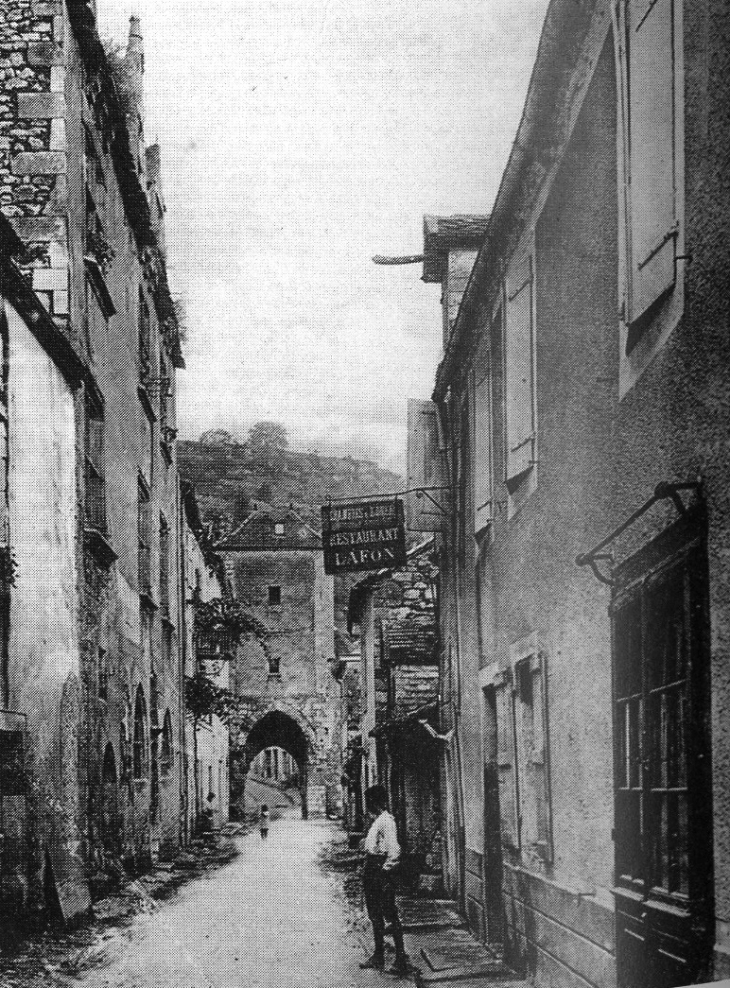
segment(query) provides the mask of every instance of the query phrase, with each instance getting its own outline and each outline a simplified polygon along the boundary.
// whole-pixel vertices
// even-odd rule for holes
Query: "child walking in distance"
[[[267,804],[262,804],[260,812],[260,831],[262,839],[266,839],[268,835],[269,825],[269,812]]]
[[[395,900],[395,873],[400,860],[400,847],[397,837],[395,820],[387,808],[387,795],[383,786],[375,785],[365,791],[366,809],[371,816],[372,822],[365,839],[365,860],[363,874],[363,888],[366,907],[373,929],[375,950],[373,954],[367,961],[361,963],[360,968],[384,969],[384,944],[385,922],[389,923],[396,950],[395,964],[388,972],[400,978],[408,977],[408,964],[404,946],[402,928]]]

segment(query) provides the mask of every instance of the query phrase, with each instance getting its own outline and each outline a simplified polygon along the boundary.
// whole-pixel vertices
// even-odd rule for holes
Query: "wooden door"
[[[707,980],[712,938],[712,835],[709,718],[708,635],[706,575],[707,564],[701,523],[683,519],[619,569],[613,605],[616,911],[618,980],[620,988],[668,988]]]
[[[488,943],[499,946],[503,941],[502,862],[499,785],[499,773],[496,698],[494,688],[484,689],[484,814],[483,818],[484,834],[484,899],[486,938]]]

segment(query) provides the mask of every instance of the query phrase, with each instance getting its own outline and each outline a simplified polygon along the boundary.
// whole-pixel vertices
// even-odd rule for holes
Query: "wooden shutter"
[[[627,52],[629,95],[630,256],[631,260],[629,322],[634,322],[656,301],[674,285],[677,230],[675,155],[675,123],[674,0],[629,0],[627,11]]]
[[[534,424],[533,393],[534,389],[532,303],[532,287],[533,283],[531,259],[527,257],[512,263],[507,279],[507,304],[505,334],[506,431],[507,435],[506,466],[506,480],[508,484],[523,475],[532,467],[534,459]]]
[[[520,842],[518,781],[515,754],[515,724],[513,694],[509,682],[497,689],[498,729],[498,748],[497,759],[499,783],[500,826],[503,844],[514,851],[519,850]]]
[[[491,411],[490,354],[487,346],[484,341],[478,349],[474,365],[473,376],[474,466],[474,530],[479,533],[492,519],[492,500]]]
[[[433,401],[408,399],[407,490],[431,488],[427,494],[409,493],[406,498],[406,525],[410,531],[433,532],[442,530],[445,517],[446,491],[435,489],[445,487],[444,451],[441,447],[436,405]]]

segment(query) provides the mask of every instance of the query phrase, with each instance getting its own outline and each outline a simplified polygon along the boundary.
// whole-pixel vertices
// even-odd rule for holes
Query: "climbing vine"
[[[198,637],[208,639],[218,636],[223,640],[236,644],[246,635],[253,635],[264,643],[266,636],[266,627],[236,600],[228,597],[218,598],[197,602],[195,610],[195,632]]]

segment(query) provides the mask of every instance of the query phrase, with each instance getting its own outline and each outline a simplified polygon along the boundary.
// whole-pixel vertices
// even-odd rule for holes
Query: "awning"
[[[405,730],[411,729],[421,720],[427,720],[433,727],[437,726],[434,722],[437,714],[438,704],[435,700],[407,714],[392,718],[370,731],[370,736],[375,737],[386,736],[393,736]]]

